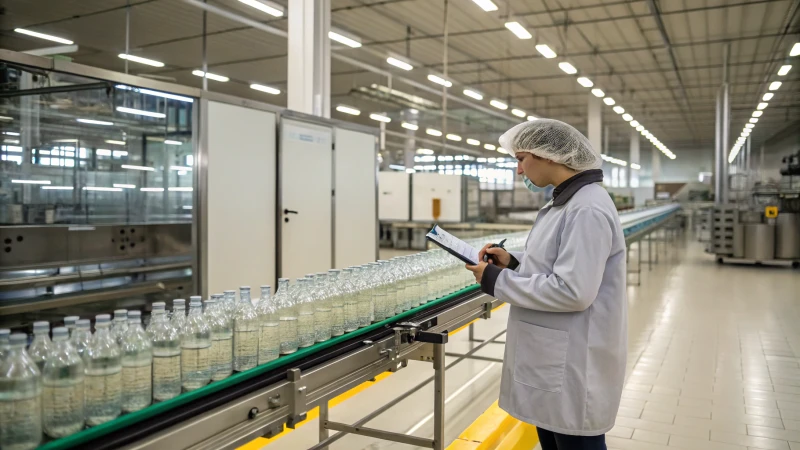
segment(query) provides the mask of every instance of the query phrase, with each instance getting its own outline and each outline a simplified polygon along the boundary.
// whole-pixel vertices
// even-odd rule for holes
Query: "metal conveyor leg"
[[[434,359],[433,363],[435,372],[434,387],[434,439],[433,446],[434,450],[444,450],[444,444],[445,386],[445,344],[436,344],[434,347]]]
[[[327,399],[320,404],[319,409],[319,442],[325,441],[329,436],[329,431],[325,424],[328,422],[329,416],[329,405]],[[326,445],[319,450],[327,450],[328,448]]]

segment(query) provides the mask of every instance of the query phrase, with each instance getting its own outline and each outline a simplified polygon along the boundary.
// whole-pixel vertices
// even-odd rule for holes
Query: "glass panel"
[[[0,67],[0,76],[8,81],[0,86],[0,130],[2,137],[0,148],[0,224],[95,224],[170,223],[191,222],[193,189],[192,98],[66,74],[27,69],[9,65]]]

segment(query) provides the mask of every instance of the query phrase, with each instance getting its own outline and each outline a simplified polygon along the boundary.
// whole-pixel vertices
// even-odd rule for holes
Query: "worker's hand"
[[[477,283],[480,283],[485,269],[488,264],[487,262],[480,262],[476,265],[466,264],[466,269],[472,272],[475,278]]]
[[[485,255],[489,254],[489,263],[495,264],[497,266],[502,269],[507,268],[511,260],[511,256],[505,249],[498,247],[491,247],[492,243],[488,243],[479,251],[479,261],[483,261]]]

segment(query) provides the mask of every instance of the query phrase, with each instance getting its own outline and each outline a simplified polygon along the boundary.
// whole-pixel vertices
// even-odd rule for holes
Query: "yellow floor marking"
[[[446,449],[449,450],[532,450],[538,442],[538,435],[534,426],[519,421],[510,416],[498,406],[497,400],[478,418]]]

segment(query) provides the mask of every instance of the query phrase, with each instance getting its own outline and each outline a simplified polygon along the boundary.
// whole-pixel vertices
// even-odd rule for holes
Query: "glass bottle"
[[[73,334],[76,327],[76,322],[80,319],[79,316],[65,316],[63,320],[64,322],[64,327],[68,328],[69,336],[71,338]]]
[[[327,282],[328,299],[331,309],[331,336],[341,336],[344,332],[344,298],[339,282],[341,271],[337,269],[332,269],[328,271],[328,284]]]
[[[233,352],[233,369],[240,372],[250,369],[256,366],[258,362],[258,349],[259,331],[258,317],[254,307],[252,305],[249,286],[242,286],[240,289],[240,300],[237,306],[234,323]]]
[[[280,354],[289,354],[295,352],[298,348],[297,325],[297,312],[292,298],[289,292],[289,279],[283,278],[278,279],[278,288],[276,292],[274,303],[278,310],[279,320],[279,328]]]
[[[308,347],[314,344],[315,340],[314,317],[314,308],[313,301],[310,294],[310,278],[307,276],[297,280],[297,288],[294,294],[298,316],[297,328],[298,344],[300,348]]]
[[[0,364],[4,360],[9,348],[10,329],[0,329]]]
[[[357,305],[358,327],[364,327],[369,325],[372,314],[372,300],[368,281],[371,269],[368,265],[363,265],[358,267],[357,275],[354,279],[354,284],[357,294]]]
[[[344,333],[353,331],[357,329],[359,325],[358,314],[358,293],[355,281],[358,274],[359,268],[355,267],[343,269],[343,277],[340,277],[340,288],[342,292],[344,311]]]
[[[414,265],[419,285],[419,289],[418,306],[427,303],[431,298],[427,281],[427,267],[425,263],[426,257],[426,253],[416,254],[414,260],[415,264]]]
[[[185,330],[181,341],[182,385],[185,391],[190,391],[198,389],[209,383],[211,377],[210,360],[210,348],[211,344],[210,329],[202,313],[202,304],[198,302],[191,302],[189,315],[186,321]]]
[[[390,260],[390,270],[391,270],[395,286],[395,315],[404,312],[405,298],[407,291],[404,278],[405,274],[401,267],[401,261],[400,257],[395,257]]]
[[[143,409],[152,402],[152,367],[153,359],[151,342],[141,325],[141,311],[133,310],[128,312],[128,329],[122,339],[123,343],[121,347],[122,353],[121,361],[122,367],[122,412],[131,412]]]
[[[154,302],[150,325],[148,331],[151,337],[153,361],[152,365],[153,379],[153,397],[155,401],[164,401],[178,396],[181,392],[181,345],[180,334],[172,325],[166,314],[166,305],[162,302]]]
[[[180,336],[183,336],[186,326],[187,319],[186,316],[186,299],[173,299],[173,309],[172,314],[171,321],[173,328],[177,331]]]
[[[123,309],[119,309],[114,311],[114,316],[112,325],[110,330],[112,335],[115,339],[118,345],[122,345],[122,338],[127,330],[128,327],[127,310]]]
[[[381,261],[382,266],[381,279],[383,283],[385,292],[385,314],[386,318],[392,317],[396,314],[397,296],[397,280],[393,270],[393,265],[391,261]]]
[[[211,367],[211,380],[216,381],[224,379],[231,375],[233,370],[233,323],[227,315],[222,302],[224,298],[222,294],[213,294],[211,300],[206,300],[206,308],[205,317],[209,325],[211,333],[210,365]]]
[[[225,290],[223,296],[223,309],[225,313],[233,322],[234,318],[237,306],[236,299],[236,290]]]
[[[52,438],[64,437],[75,433],[84,428],[84,372],[85,368],[82,358],[69,342],[69,330],[65,327],[55,327],[53,331],[53,349],[50,357],[44,367],[42,378],[43,389],[42,394],[43,428],[46,435]]]
[[[120,415],[121,411],[121,351],[110,331],[111,317],[107,314],[96,315],[95,325],[96,331],[84,353],[85,373],[85,391],[84,395],[86,422],[87,426],[95,426],[110,421]]]
[[[41,373],[43,371],[45,363],[52,351],[52,343],[49,337],[50,327],[49,322],[45,321],[37,321],[33,323],[33,330],[34,336],[27,352],[30,357],[34,362]]]
[[[389,317],[387,310],[387,291],[385,275],[385,261],[379,260],[376,264],[374,269],[373,284],[375,304],[375,314],[374,321],[377,322],[384,320]]]
[[[25,347],[27,340],[27,335],[20,333],[10,334],[9,341],[9,348],[5,359],[0,365],[0,448],[4,449],[24,450],[37,448],[42,437],[42,418],[41,395],[42,391],[41,374],[36,365],[26,352]]]
[[[78,352],[79,356],[83,357],[92,337],[91,326],[91,321],[88,319],[78,319],[76,322],[75,329],[72,333],[70,340],[70,342],[74,349]]]
[[[311,298],[314,308],[314,316],[315,342],[322,342],[331,338],[331,308],[329,300],[329,293],[327,289],[328,280],[327,279],[327,274],[323,273],[318,273],[314,276],[311,291]]]
[[[256,307],[259,323],[259,346],[258,363],[260,365],[278,358],[280,351],[280,338],[279,331],[280,323],[277,306],[274,299],[271,296],[271,289],[269,285],[262,285],[260,289],[261,294],[259,302]]]

